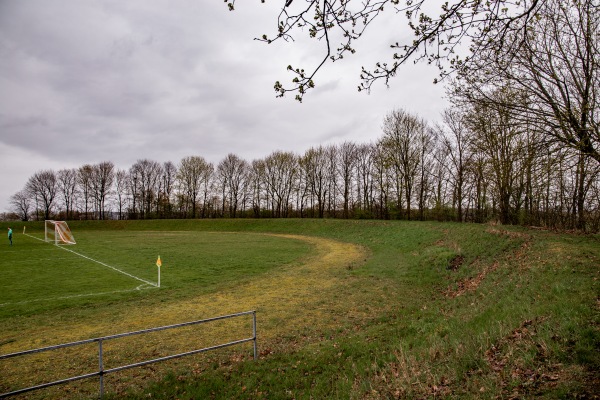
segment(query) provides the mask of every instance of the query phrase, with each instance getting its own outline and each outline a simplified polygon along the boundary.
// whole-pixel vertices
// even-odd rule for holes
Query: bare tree
[[[322,146],[309,148],[299,160],[299,167],[303,170],[309,195],[310,207],[313,213],[316,209],[318,218],[323,218],[326,204],[327,182],[328,173],[326,169],[327,167],[325,154],[325,150]]]
[[[136,213],[135,206],[135,201],[137,200],[141,218],[150,218],[150,214],[152,210],[152,206],[157,196],[158,186],[158,182],[162,172],[161,166],[158,162],[146,159],[142,159],[137,161],[130,169],[129,173],[131,177],[132,189],[134,200],[134,208],[133,212]]]
[[[76,198],[77,187],[77,183],[78,169],[63,169],[58,171],[57,176],[57,180],[58,190],[61,194],[63,203],[65,207],[66,219],[72,219],[74,206]]]
[[[357,160],[356,155],[357,151],[354,143],[346,141],[340,145],[338,153],[339,161],[337,164],[337,172],[341,178],[343,210],[343,218],[350,218],[350,210],[349,210],[351,201],[353,180],[354,176],[353,175],[354,167]]]
[[[424,221],[424,213],[429,197],[431,190],[432,171],[434,167],[434,153],[437,143],[437,136],[435,131],[426,125],[424,129],[420,130],[416,139],[419,150],[419,165],[417,189],[417,197],[419,213],[419,219]]]
[[[89,218],[89,204],[92,197],[93,165],[86,164],[79,168],[77,178],[79,188],[79,192],[83,198],[83,212],[86,220]]]
[[[449,151],[442,141],[438,142],[433,153],[433,159],[430,167],[432,204],[435,216],[439,221],[448,220],[448,215],[447,211],[451,202],[449,195],[448,194],[450,185],[449,171],[448,164],[450,164],[449,157]],[[440,132],[442,131],[439,126],[435,128]]]
[[[108,160],[92,166],[92,175],[91,184],[92,194],[95,204],[95,208],[98,219],[102,220],[106,218],[106,200],[110,193],[114,182],[114,164]]]
[[[338,183],[339,176],[337,172],[338,152],[339,148],[335,145],[328,145],[325,149],[325,163],[327,175],[326,183],[327,182],[326,196],[327,208],[327,215],[330,217],[337,217],[337,211],[338,193],[339,181]]]
[[[31,209],[32,204],[31,203],[31,198],[29,192],[28,194],[26,190],[22,190],[11,196],[10,201],[16,213],[22,221],[29,221],[29,216]]]
[[[56,173],[52,170],[44,170],[35,173],[32,177],[30,177],[26,185],[26,190],[30,195],[36,199],[36,204],[40,204],[43,207],[44,219],[50,219],[52,210],[57,192]]]
[[[189,156],[182,159],[178,168],[177,179],[180,191],[184,194],[186,203],[188,204],[188,210],[191,210],[191,217],[195,219],[198,215],[197,211],[198,203],[201,195],[203,200],[202,213],[202,218],[204,215],[209,189],[210,179],[214,172],[213,164],[207,162],[204,158],[197,156]]]
[[[126,205],[127,197],[130,185],[129,182],[129,175],[127,171],[123,170],[118,170],[115,174],[115,192],[117,203],[118,212],[118,216],[119,220],[124,219],[124,210]]]
[[[465,219],[468,215],[470,221],[481,223],[486,222],[490,216],[490,202],[492,197],[490,187],[491,186],[489,176],[490,176],[487,157],[482,151],[478,151],[474,149],[470,164],[467,164],[467,169],[468,181],[470,181],[470,186],[467,195],[468,200],[467,204],[467,208],[465,212]]]
[[[272,210],[275,217],[289,217],[291,195],[295,186],[297,176],[298,162],[297,158],[292,152],[285,152],[277,151],[269,155],[265,160],[265,176],[267,185],[272,195]]]
[[[402,192],[404,193],[407,219],[411,220],[412,199],[421,160],[422,143],[419,138],[423,137],[426,133],[427,128],[425,123],[422,119],[403,110],[399,109],[387,114],[384,119],[383,128],[384,135],[380,143],[385,152],[387,162],[393,167],[397,174],[396,181],[402,184],[398,191],[399,202],[398,207],[401,209],[400,197]]]
[[[171,161],[163,162],[162,169],[162,173],[159,184],[159,194],[157,208],[157,212],[163,216],[170,217],[172,213],[172,205],[171,200],[176,180],[177,172],[177,168]]]
[[[223,208],[223,214],[228,204],[228,216],[236,218],[240,204],[244,204],[247,195],[248,179],[248,163],[234,154],[229,154],[226,158],[219,163],[217,167],[217,174],[221,184]]]
[[[361,216],[372,217],[373,213],[374,180],[373,175],[374,172],[373,167],[373,158],[374,146],[370,144],[357,145],[357,158],[355,166],[356,170],[356,180],[357,200],[359,208],[361,211]]]
[[[296,201],[295,210],[300,218],[304,218],[305,216],[314,217],[315,213],[313,200],[314,200],[310,193],[310,189],[308,173],[305,163],[305,155],[298,157],[297,184],[295,190],[295,199]]]
[[[250,167],[249,175],[249,182],[250,186],[249,190],[251,193],[251,201],[254,217],[261,217],[263,210],[268,207],[269,201],[269,193],[267,189],[266,168],[264,160],[253,160]]]
[[[456,221],[462,222],[463,218],[464,186],[466,177],[467,167],[470,163],[471,157],[471,153],[469,149],[469,131],[464,121],[462,112],[450,109],[446,109],[443,114],[443,121],[447,129],[443,129],[442,145],[446,148],[450,163],[445,164],[449,173],[452,178],[453,191],[455,200],[452,203],[456,205],[457,211]]]
[[[397,179],[393,176],[395,175],[389,165],[387,152],[379,142],[374,148],[373,155],[373,171],[374,187],[377,194],[377,201],[378,209],[377,216],[382,219],[390,219],[390,214],[389,205],[392,194],[392,187]]]

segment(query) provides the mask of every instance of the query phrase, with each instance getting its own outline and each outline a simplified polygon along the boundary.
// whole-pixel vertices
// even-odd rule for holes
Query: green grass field
[[[3,280],[6,284],[0,296],[0,317],[9,317],[16,314],[26,315],[68,307],[77,307],[109,301],[160,295],[157,291],[158,269],[155,262],[159,255],[163,264],[161,272],[161,293],[166,291],[180,295],[210,293],[244,280],[266,273],[273,268],[293,262],[309,250],[307,244],[297,240],[263,235],[241,233],[185,231],[104,231],[82,230],[77,232],[77,244],[56,246],[43,241],[43,232],[31,229],[25,234],[15,234],[14,246],[3,252]]]
[[[559,398],[594,395],[600,391],[599,318],[600,239],[596,236],[570,235],[513,227],[386,221],[290,220],[215,220],[211,221],[87,221],[69,222],[78,244],[59,248],[39,240],[43,237],[42,223],[27,223],[27,235],[21,235],[23,224],[14,224],[14,246],[1,246],[0,354],[253,309],[257,310],[260,359],[252,362],[249,345],[115,374],[107,384],[108,398],[374,398]],[[235,336],[248,328],[246,321],[240,326],[219,325],[210,330],[156,336],[114,345],[107,360],[114,364],[132,362]],[[38,358],[22,363],[3,361],[0,388],[2,392],[59,376],[55,371],[79,373],[81,364],[97,364],[91,351],[60,356],[65,367],[50,366],[50,360]],[[91,398],[97,395],[97,381],[38,391],[31,398]],[[163,262],[160,288],[156,288],[158,254]]]

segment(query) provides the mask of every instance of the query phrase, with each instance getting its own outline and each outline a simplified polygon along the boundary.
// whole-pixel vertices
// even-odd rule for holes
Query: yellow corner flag
[[[24,235],[26,231],[26,227],[24,225],[23,229],[23,233]]]
[[[160,255],[159,255],[157,260],[156,263],[157,267],[161,267],[162,265],[161,258],[160,260]]]

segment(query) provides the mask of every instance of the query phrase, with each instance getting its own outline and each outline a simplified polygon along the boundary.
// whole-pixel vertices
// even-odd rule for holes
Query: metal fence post
[[[256,319],[256,311],[253,311],[253,340],[254,360],[257,360],[257,335],[256,324],[257,326]]]
[[[104,388],[104,378],[103,357],[103,341],[101,338],[99,341],[99,376],[100,390],[100,394],[99,398],[101,399],[103,398]]]

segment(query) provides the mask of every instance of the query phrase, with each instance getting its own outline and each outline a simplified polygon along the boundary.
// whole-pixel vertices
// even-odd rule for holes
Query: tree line
[[[598,231],[600,226],[600,164],[575,149],[545,140],[545,135],[536,127],[516,121],[508,110],[479,103],[470,108],[445,110],[442,123],[432,125],[417,115],[402,109],[391,110],[383,120],[381,137],[376,142],[359,144],[351,142],[310,148],[302,154],[277,150],[264,158],[249,162],[231,153],[215,165],[199,155],[185,157],[177,163],[140,159],[128,169],[119,169],[110,161],[68,169],[39,171],[29,178],[23,189],[10,198],[15,217],[22,219],[140,219],[163,218],[362,218],[480,222],[497,221],[504,224],[523,224],[550,228]]]

